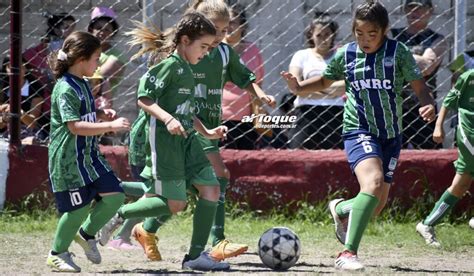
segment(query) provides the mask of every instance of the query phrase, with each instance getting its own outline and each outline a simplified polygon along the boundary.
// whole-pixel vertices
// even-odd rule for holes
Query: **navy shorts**
[[[95,181],[83,187],[72,190],[54,193],[56,201],[57,210],[62,213],[69,212],[79,209],[89,204],[93,199],[100,200],[99,193],[122,192],[123,194],[123,190],[120,186],[121,181],[118,179],[112,171],[108,172],[100,177]]]
[[[384,181],[388,183],[392,182],[394,173],[400,153],[402,141],[401,135],[391,139],[386,139],[374,137],[374,135],[368,132],[357,131],[355,132],[346,133],[343,135],[345,151],[352,171],[354,171],[359,162],[365,159],[373,157],[380,158],[383,163]]]

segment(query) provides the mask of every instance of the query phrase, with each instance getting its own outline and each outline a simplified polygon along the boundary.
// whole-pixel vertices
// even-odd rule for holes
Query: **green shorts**
[[[166,198],[178,200],[186,200],[186,194],[187,182],[194,184],[206,185],[210,186],[219,185],[217,178],[198,140],[196,135],[192,134],[185,138],[181,136],[173,136],[165,129],[157,129],[155,143],[150,143],[151,151],[149,155],[155,158],[147,158],[147,165],[140,176],[152,180],[147,185],[147,193],[156,193]]]
[[[196,190],[193,184],[201,185],[206,186],[218,186],[219,184],[213,169],[211,166],[209,166],[204,168],[199,172],[193,176],[189,179],[185,180],[167,180],[149,179],[145,182],[146,188],[145,193],[153,194],[157,194],[165,198],[169,199],[187,201],[187,190],[190,189],[194,194]]]
[[[458,129],[457,133],[458,157],[458,158],[454,163],[456,170],[457,174],[462,174],[469,173],[473,178],[474,176],[474,153],[469,150],[464,143],[462,137],[459,130]]]
[[[214,153],[219,152],[219,145],[218,147],[219,140],[217,139],[213,139],[211,140],[206,138],[202,135],[200,133],[196,132],[195,135],[197,136],[198,140],[201,145],[202,148],[206,154],[209,153]]]

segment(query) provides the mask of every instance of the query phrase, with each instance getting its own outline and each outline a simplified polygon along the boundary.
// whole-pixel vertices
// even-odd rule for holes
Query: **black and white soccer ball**
[[[262,262],[268,267],[274,270],[286,270],[295,265],[299,258],[301,250],[301,244],[299,239],[293,231],[285,227],[273,227],[262,234],[258,243],[259,255]]]

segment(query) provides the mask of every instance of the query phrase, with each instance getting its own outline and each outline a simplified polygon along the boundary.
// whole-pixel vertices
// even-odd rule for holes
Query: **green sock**
[[[227,186],[230,180],[226,178],[217,178],[220,184],[220,188],[221,192],[217,206],[216,213],[214,220],[214,223],[212,227],[211,234],[212,245],[214,246],[221,241],[225,239],[224,233],[225,219],[225,194]]]
[[[146,187],[144,183],[142,182],[122,182],[121,185],[122,189],[123,189],[125,194],[128,195],[139,197],[143,196],[145,192]]]
[[[131,232],[133,228],[136,224],[141,222],[144,219],[142,218],[129,218],[131,219],[126,219],[123,224],[119,229],[114,239],[130,240]]]
[[[115,215],[117,211],[124,202],[125,196],[123,193],[114,194],[103,196],[101,200],[97,202],[82,226],[83,231],[87,234],[93,236]]]
[[[158,218],[146,218],[143,224],[143,229],[150,233],[156,233],[161,226],[169,219],[172,217],[169,215],[165,215]]]
[[[441,197],[436,203],[433,209],[429,215],[427,216],[423,222],[424,225],[434,226],[439,223],[452,208],[459,200],[459,198],[453,195],[447,190],[446,190]]]
[[[196,204],[193,219],[193,229],[191,242],[191,246],[189,252],[190,259],[194,259],[198,257],[204,249],[207,243],[215,215],[216,212],[217,202],[210,201],[200,197]]]
[[[149,198],[143,198],[133,203],[127,204],[122,207],[118,212],[121,217],[126,219],[131,218],[140,218],[157,217],[161,217],[164,215],[172,216],[168,205],[166,199],[159,197],[151,197]]]
[[[348,217],[353,205],[355,197],[351,199],[347,200],[341,202],[336,205],[336,211],[337,215],[341,218],[346,218]]]
[[[379,202],[379,200],[373,195],[361,192],[355,197],[351,212],[349,216],[349,219],[347,235],[345,243],[345,248],[353,252],[357,253],[360,242],[363,234],[370,220],[373,215],[373,213]]]
[[[62,253],[68,251],[68,249],[85,218],[87,217],[89,209],[89,205],[88,205],[76,210],[71,212],[67,212],[62,215],[58,222],[52,248],[52,250],[58,253]]]

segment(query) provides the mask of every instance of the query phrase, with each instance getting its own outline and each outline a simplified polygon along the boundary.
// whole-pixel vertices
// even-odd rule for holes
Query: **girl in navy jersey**
[[[335,261],[336,268],[347,270],[360,270],[364,268],[357,256],[360,241],[372,215],[380,212],[386,203],[395,168],[399,157],[401,146],[401,94],[404,83],[409,82],[420,102],[419,114],[427,122],[433,121],[435,116],[434,102],[411,53],[404,44],[386,37],[389,23],[387,10],[380,2],[368,1],[356,8],[352,29],[356,40],[340,48],[335,57],[328,65],[322,76],[300,82],[290,73],[282,72],[282,77],[286,80],[291,92],[322,91],[335,81],[345,79],[347,100],[344,109],[343,136],[345,149],[351,168],[359,181],[360,191],[357,196],[349,200],[337,199],[330,202],[330,209],[336,225],[336,235],[339,241],[344,244],[345,250],[341,252]]]

